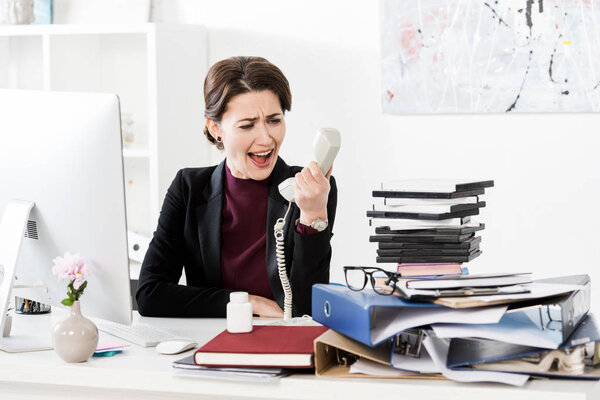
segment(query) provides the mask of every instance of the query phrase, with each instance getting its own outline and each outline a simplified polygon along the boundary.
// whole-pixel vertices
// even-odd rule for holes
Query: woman
[[[187,168],[179,171],[167,192],[157,227],[142,266],[137,294],[138,308],[141,315],[169,317],[224,317],[231,291],[248,291],[254,314],[267,317],[281,317],[284,297],[278,273],[273,228],[277,219],[285,215],[288,205],[276,186],[290,176],[294,176],[295,199],[286,222],[284,235],[286,267],[293,294],[293,315],[311,314],[311,285],[329,282],[330,244],[337,200],[336,186],[330,170],[325,176],[314,161],[305,168],[288,166],[278,155],[285,136],[285,111],[291,110],[291,94],[288,81],[278,68],[263,58],[253,57],[233,57],[216,63],[209,69],[204,85],[206,127],[204,133],[209,141],[225,153],[226,159],[219,165],[205,168]],[[187,286],[178,285],[183,267],[185,271]]]

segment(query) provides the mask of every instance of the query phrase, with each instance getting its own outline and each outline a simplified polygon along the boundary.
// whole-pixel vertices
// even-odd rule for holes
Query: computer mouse
[[[194,348],[199,344],[193,341],[180,339],[174,340],[169,340],[161,342],[156,346],[156,351],[161,354],[171,355],[173,354],[177,354]]]

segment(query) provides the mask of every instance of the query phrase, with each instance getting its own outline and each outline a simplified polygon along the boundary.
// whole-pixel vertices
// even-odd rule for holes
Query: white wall
[[[494,179],[497,185],[484,196],[488,204],[480,219],[488,226],[482,233],[483,256],[468,264],[471,272],[514,270],[535,272],[540,276],[587,273],[595,280],[600,279],[596,266],[600,263],[600,165],[598,158],[600,114],[487,115],[405,116],[383,115],[380,110],[379,18],[378,2],[373,0],[284,1],[272,0],[249,1],[163,0],[154,4],[153,17],[156,22],[200,23],[209,27],[209,63],[234,55],[258,55],[266,57],[282,69],[291,83],[293,98],[292,112],[287,116],[288,132],[282,155],[288,163],[305,164],[311,156],[310,142],[317,126],[335,126],[343,133],[343,146],[334,169],[339,188],[338,210],[334,231],[331,280],[342,282],[342,265],[374,264],[375,246],[367,241],[370,231],[365,213],[371,203],[370,188],[380,180],[425,177],[452,177]]]

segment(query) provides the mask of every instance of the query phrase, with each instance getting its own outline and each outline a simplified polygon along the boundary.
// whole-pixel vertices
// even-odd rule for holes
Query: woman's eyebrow
[[[258,117],[253,117],[255,118],[245,118],[237,121],[238,123],[241,122],[246,122],[244,121],[253,122],[259,119],[258,118]]]
[[[254,122],[258,120],[260,118],[256,117],[253,117],[255,118],[245,118],[237,121],[237,123],[244,122]],[[266,116],[266,120],[267,119],[283,115],[280,113],[276,113]]]

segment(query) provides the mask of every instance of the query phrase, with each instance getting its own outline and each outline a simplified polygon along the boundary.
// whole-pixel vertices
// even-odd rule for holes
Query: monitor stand
[[[17,262],[25,232],[27,222],[31,211],[36,203],[30,201],[16,200],[11,200],[6,205],[0,225],[0,332],[4,332],[4,327],[8,320],[7,315]],[[50,329],[33,329],[28,332],[0,338],[0,350],[8,352],[20,352],[52,349]],[[33,332],[44,332],[47,334],[33,334]],[[19,318],[19,323],[24,319]]]
[[[31,334],[19,334],[13,335],[0,339],[0,350],[10,353],[30,352],[34,351],[51,350],[53,349],[52,339],[50,332],[48,328],[47,335],[43,336]]]

